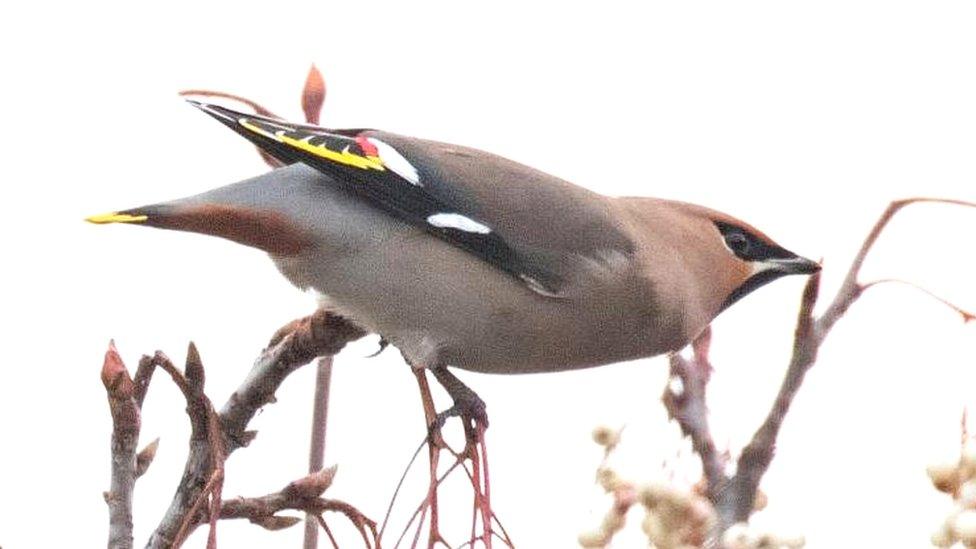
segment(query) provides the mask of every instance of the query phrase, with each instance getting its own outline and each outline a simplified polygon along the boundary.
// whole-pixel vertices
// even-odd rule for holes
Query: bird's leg
[[[475,539],[481,539],[487,549],[492,547],[492,521],[493,513],[490,503],[490,485],[488,471],[487,453],[484,434],[488,426],[486,406],[480,397],[443,366],[430,368],[435,377],[453,399],[453,405],[448,409],[438,414],[431,428],[438,433],[446,419],[453,416],[460,416],[464,426],[466,442],[465,447],[458,459],[471,459],[472,468],[470,476],[474,493],[474,507],[475,519],[472,523],[472,532],[470,542],[473,546]],[[481,534],[476,535],[476,523],[479,514],[482,524]]]
[[[433,549],[437,543],[449,546],[439,531],[439,512],[437,488],[439,484],[438,471],[440,451],[447,446],[442,437],[439,428],[433,428],[437,421],[437,414],[424,368],[411,367],[419,386],[428,434],[427,442],[429,458],[429,485],[426,500],[426,506],[421,514],[417,532],[418,536],[423,525],[423,516],[429,507],[430,513],[430,525],[428,539],[428,549]]]
[[[457,468],[461,468],[467,472],[474,494],[474,514],[470,539],[465,545],[477,546],[476,541],[481,540],[482,546],[491,549],[493,542],[494,515],[490,505],[490,492],[484,435],[488,423],[485,404],[475,393],[441,365],[425,368],[416,366],[407,358],[418,383],[428,430],[427,442],[429,457],[429,488],[423,503],[417,508],[418,527],[412,548],[417,546],[422,526],[429,511],[430,515],[427,548],[432,549],[438,545],[450,546],[440,534],[438,525],[439,509],[437,491],[441,482]],[[460,417],[464,426],[466,444],[461,452],[452,449],[443,438],[441,430],[446,420],[455,416]],[[428,368],[454,401],[450,408],[440,413],[436,411],[426,374]],[[445,472],[438,471],[441,451],[448,451],[456,459]],[[506,534],[501,538],[510,547]],[[480,518],[482,526],[479,532],[477,524]],[[470,470],[467,463],[470,459],[471,465]]]
[[[467,437],[469,442],[477,442],[478,436],[484,432],[488,425],[488,421],[485,402],[474,392],[443,366],[430,367],[431,372],[453,400],[453,405],[446,410],[436,415],[435,426],[439,429],[447,418],[457,416],[462,419]]]

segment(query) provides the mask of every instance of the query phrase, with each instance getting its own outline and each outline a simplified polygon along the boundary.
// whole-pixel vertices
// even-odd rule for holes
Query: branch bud
[[[142,476],[146,472],[153,461],[159,446],[160,439],[158,436],[157,438],[144,447],[136,456],[136,464],[135,477],[138,478]]]
[[[270,531],[276,531],[289,528],[303,522],[303,519],[297,517],[287,516],[279,516],[273,515],[271,516],[265,516],[252,519],[251,522],[264,528]]]
[[[301,102],[306,122],[313,124],[319,124],[320,114],[324,102],[326,90],[325,83],[321,73],[313,63],[310,69],[304,85]]]
[[[332,466],[308,475],[298,480],[289,483],[282,491],[286,496],[307,499],[319,497],[323,493],[330,487],[336,474],[337,466]]]
[[[114,340],[110,340],[109,347],[105,354],[101,375],[102,382],[112,397],[117,398],[127,398],[132,396],[134,390],[134,386],[131,378],[119,354],[115,345]]]

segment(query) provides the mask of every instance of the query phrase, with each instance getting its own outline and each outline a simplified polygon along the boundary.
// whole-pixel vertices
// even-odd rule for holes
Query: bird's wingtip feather
[[[135,215],[117,212],[110,212],[91,216],[85,218],[85,221],[94,224],[127,223],[138,223],[146,221],[149,218],[145,215]]]

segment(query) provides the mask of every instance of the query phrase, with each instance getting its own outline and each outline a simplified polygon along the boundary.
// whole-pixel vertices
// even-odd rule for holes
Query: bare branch
[[[279,516],[277,513],[288,510],[301,511],[318,517],[325,512],[337,512],[349,519],[362,536],[366,547],[379,547],[379,538],[375,523],[354,507],[342,501],[319,497],[328,487],[335,473],[335,466],[294,481],[278,492],[255,498],[237,498],[224,501],[221,507],[220,519],[246,519],[253,523],[266,527],[270,524],[276,529],[283,524],[289,526],[301,521],[292,521],[290,517]],[[282,524],[281,519],[287,521]]]
[[[814,318],[812,313],[817,301],[820,279],[819,274],[811,276],[805,288],[796,327],[792,357],[776,400],[764,421],[740,455],[735,476],[713,502],[719,514],[723,529],[734,523],[747,520],[752,511],[760,480],[767,470],[774,455],[777,436],[787,413],[808,371],[816,361],[819,349],[830,330],[871,284],[863,285],[858,280],[861,268],[874,245],[895,214],[908,205],[922,203],[937,203],[976,208],[976,203],[957,200],[921,197],[895,201],[889,204],[870,231],[852,262],[841,285],[829,306],[819,318]],[[968,322],[972,315],[944,300],[936,298],[958,311]]]
[[[187,405],[187,411],[191,424],[191,449],[195,443],[200,446],[206,445],[209,457],[209,477],[205,486],[196,494],[189,509],[172,539],[171,547],[179,547],[190,533],[195,525],[194,518],[207,500],[210,500],[209,516],[218,517],[226,456],[224,437],[220,423],[212,404],[205,393],[205,371],[196,346],[191,342],[188,348],[184,372],[180,372],[162,352],[157,352],[153,358],[153,363],[167,372],[184,395]],[[211,522],[207,549],[216,549],[216,517]]]
[[[735,523],[746,521],[754,508],[754,503],[759,484],[773,458],[776,439],[783,421],[806,373],[815,361],[820,342],[815,339],[812,312],[817,300],[820,278],[820,274],[813,274],[805,286],[795,333],[793,356],[778,395],[768,415],[749,443],[742,451],[738,460],[736,473],[713,502],[719,515],[722,530]]]
[[[220,410],[220,416],[226,435],[229,439],[229,453],[246,444],[249,439],[244,433],[250,418],[265,404],[273,402],[275,390],[293,371],[320,356],[333,356],[347,343],[365,336],[366,332],[343,317],[320,310],[310,316],[288,324],[290,330],[283,336],[281,330],[273,337],[271,346],[262,353],[247,377]]]
[[[137,476],[136,451],[141,426],[139,409],[134,398],[135,386],[115,346],[114,342],[110,342],[106,352],[101,373],[101,378],[107,392],[109,406],[113,422],[113,430],[111,440],[111,454],[112,458],[110,490],[103,495],[109,508],[109,533],[108,548],[113,549],[128,549],[133,547],[133,534],[132,503],[134,487]]]
[[[254,436],[245,430],[248,423],[261,407],[273,401],[275,391],[289,374],[318,356],[333,355],[347,343],[366,335],[363,330],[342,318],[324,311],[319,311],[309,317],[290,323],[287,330],[280,330],[272,340],[273,344],[263,352],[246,378],[208,425],[219,426],[224,446],[222,459],[248,443]],[[207,436],[191,436],[190,449],[182,478],[169,508],[147,544],[149,548],[171,547],[182,525],[190,519],[194,527],[199,524],[199,516],[193,512],[202,494],[208,494],[208,488],[215,485],[211,464],[214,448]],[[214,494],[212,501],[219,500],[219,494]]]
[[[693,343],[694,354],[690,361],[675,353],[670,356],[670,373],[671,381],[665,389],[662,399],[670,418],[677,422],[683,434],[691,439],[693,447],[701,458],[706,485],[706,491],[710,500],[714,501],[728,479],[724,471],[726,464],[722,456],[717,450],[708,423],[708,412],[706,402],[706,391],[712,368],[708,358],[711,336],[711,331],[708,327]]]

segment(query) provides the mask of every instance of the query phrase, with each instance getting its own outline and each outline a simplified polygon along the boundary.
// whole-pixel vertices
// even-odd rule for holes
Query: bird
[[[331,129],[236,111],[214,103],[189,102],[284,164],[268,173],[188,197],[89,217],[96,224],[123,223],[216,236],[265,251],[283,275],[298,288],[315,290],[323,306],[397,347],[411,366],[430,369],[453,397],[456,409],[484,407],[474,394],[446,369],[450,367],[486,373],[514,374],[570,370],[677,352],[699,336],[715,317],[755,289],[786,275],[816,273],[821,265],[789,251],[746,222],[704,206],[660,198],[606,196],[497,155],[471,148],[370,129]]]

